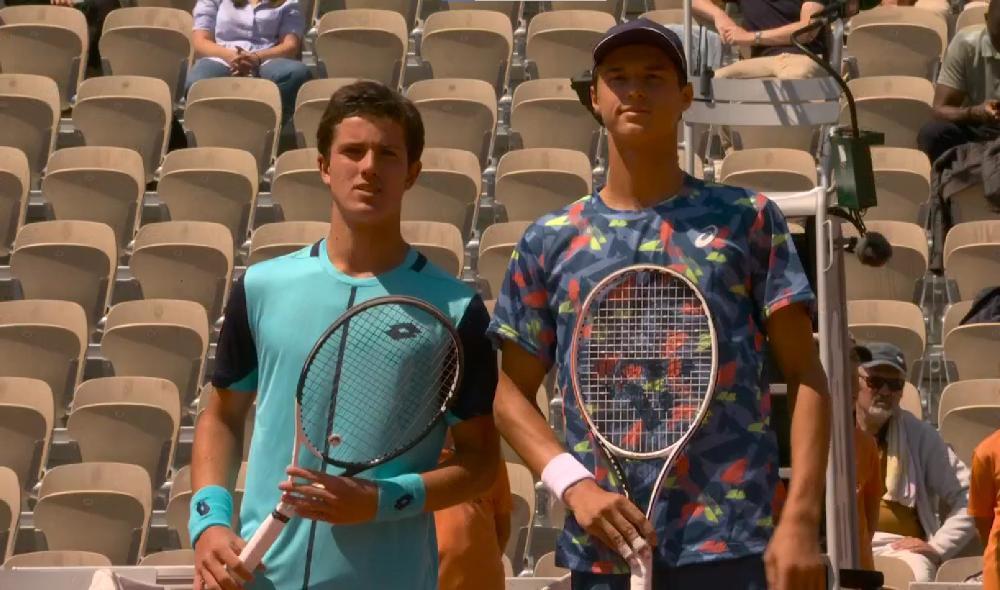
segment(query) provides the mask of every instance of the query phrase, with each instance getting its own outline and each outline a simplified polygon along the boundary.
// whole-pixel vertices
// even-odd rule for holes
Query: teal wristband
[[[231,494],[226,488],[216,485],[201,487],[192,497],[190,502],[189,533],[192,548],[195,544],[203,531],[212,526],[224,526],[230,529],[233,516],[233,500]]]
[[[378,507],[375,521],[380,522],[392,521],[415,516],[424,512],[426,492],[422,478],[419,474],[404,474],[390,478],[375,480],[379,490],[378,499]]]

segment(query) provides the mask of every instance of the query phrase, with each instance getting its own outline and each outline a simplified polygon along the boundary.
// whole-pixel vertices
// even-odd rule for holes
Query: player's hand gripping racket
[[[340,468],[342,476],[350,477],[398,456],[416,445],[436,424],[448,409],[462,378],[463,355],[458,334],[447,317],[428,303],[409,297],[392,296],[373,299],[351,308],[333,323],[315,344],[302,369],[296,392],[296,432],[292,460],[295,465],[310,457],[301,454],[302,448],[323,463]],[[254,570],[293,514],[291,507],[280,503],[261,525],[240,554],[241,560],[250,572]]]
[[[602,448],[625,496],[636,502],[620,460],[666,459],[654,485],[644,514],[651,520],[663,480],[680,452],[702,422],[712,398],[717,369],[717,343],[712,318],[704,298],[691,281],[666,267],[638,265],[619,270],[599,282],[587,296],[578,318],[571,347],[571,373],[575,399],[598,445]],[[639,556],[632,566],[631,590],[649,590],[652,586],[652,559]]]

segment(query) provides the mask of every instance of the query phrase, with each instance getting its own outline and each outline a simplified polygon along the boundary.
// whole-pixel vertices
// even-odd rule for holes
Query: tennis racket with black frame
[[[351,477],[394,458],[414,447],[434,428],[451,406],[462,380],[463,372],[463,351],[459,335],[450,320],[434,306],[416,298],[401,296],[388,296],[369,300],[351,308],[336,320],[320,337],[309,354],[300,375],[295,396],[295,437],[291,464],[303,466],[302,459],[318,459],[322,469],[332,465],[342,471],[336,475]],[[253,571],[294,514],[291,507],[280,502],[247,543],[240,555],[240,560],[249,571]]]
[[[717,342],[713,319],[704,297],[692,281],[670,268],[652,265],[634,265],[619,270],[602,279],[588,294],[578,316],[571,345],[571,378],[575,399],[597,445],[601,448],[624,496],[636,502],[622,461],[666,460],[653,486],[645,515],[651,522],[664,479],[683,449],[704,420],[713,397],[718,364]],[[652,557],[640,557],[632,563],[631,590],[652,589]]]

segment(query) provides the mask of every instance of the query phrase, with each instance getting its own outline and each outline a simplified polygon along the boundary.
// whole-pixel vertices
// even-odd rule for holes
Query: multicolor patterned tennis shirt
[[[765,197],[744,189],[706,183],[687,176],[679,193],[653,207],[637,211],[611,210],[596,193],[532,223],[515,249],[495,309],[490,334],[496,340],[510,340],[549,364],[557,364],[557,384],[565,394],[565,428],[567,449],[595,473],[602,487],[616,489],[607,465],[592,442],[571,392],[569,349],[578,311],[590,288],[613,271],[639,262],[665,265],[689,277],[703,293],[713,316],[718,337],[719,367],[714,398],[707,418],[667,476],[653,519],[659,541],[656,555],[657,565],[674,566],[763,554],[773,529],[771,502],[777,478],[778,454],[775,435],[769,426],[770,400],[766,375],[766,318],[776,310],[797,302],[812,306],[815,300],[780,209]],[[626,573],[627,565],[600,542],[588,536],[569,513],[558,547],[556,563],[574,570],[602,573]],[[626,475],[638,505],[645,507],[663,462],[625,462]]]

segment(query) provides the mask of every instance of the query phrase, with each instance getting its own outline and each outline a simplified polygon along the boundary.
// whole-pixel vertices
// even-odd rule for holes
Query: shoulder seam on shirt
[[[421,253],[417,251],[417,256],[410,268],[411,271],[419,273],[424,269],[428,262],[428,259]]]
[[[319,248],[322,241],[321,239],[313,244],[310,250],[310,257],[318,257],[319,255]]]

